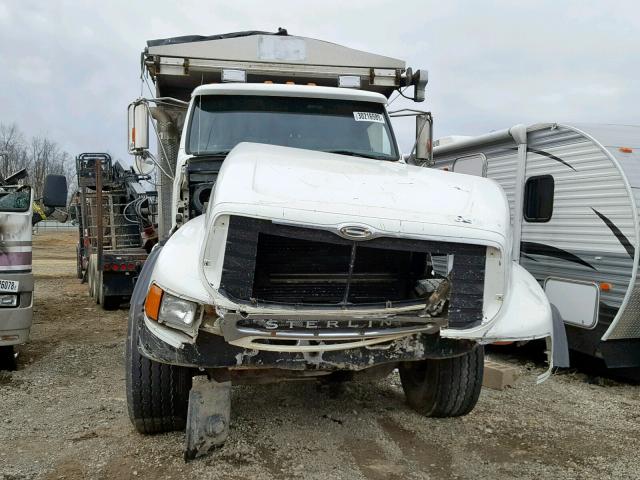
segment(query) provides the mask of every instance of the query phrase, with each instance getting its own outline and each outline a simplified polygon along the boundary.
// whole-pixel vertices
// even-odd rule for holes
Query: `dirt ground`
[[[337,399],[312,384],[297,383],[234,387],[232,427],[228,444],[209,457],[185,464],[182,458],[183,432],[144,437],[136,433],[127,418],[125,397],[124,344],[127,311],[104,312],[87,296],[87,288],[75,278],[74,234],[42,234],[34,238],[35,318],[30,343],[19,348],[19,370],[14,372],[0,372],[0,479],[177,479],[181,478],[268,479],[308,478],[319,479],[381,479],[640,478],[638,459],[640,448],[640,387],[592,377],[573,371],[557,374],[540,386],[534,384],[535,376],[543,371],[542,365],[521,359],[518,364],[522,374],[515,387],[502,391],[483,389],[477,408],[467,417],[452,419],[430,419],[419,416],[405,405],[399,379],[395,374],[378,383],[349,385]]]

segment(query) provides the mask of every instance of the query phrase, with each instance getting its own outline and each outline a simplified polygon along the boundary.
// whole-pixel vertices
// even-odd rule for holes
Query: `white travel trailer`
[[[513,258],[521,263],[542,284],[557,315],[565,322],[569,349],[603,359],[608,368],[640,367],[640,287],[637,281],[639,240],[638,203],[640,199],[640,126],[622,125],[574,125],[546,123],[525,127],[521,125],[477,137],[458,137],[454,140],[444,139],[434,142],[434,168],[483,176],[493,179],[503,187],[508,198],[514,230]]]

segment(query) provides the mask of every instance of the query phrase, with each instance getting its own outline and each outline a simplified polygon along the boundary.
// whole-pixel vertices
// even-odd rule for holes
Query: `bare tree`
[[[1,178],[5,178],[14,173],[22,168],[29,168],[29,159],[26,155],[24,137],[18,128],[16,124],[12,124],[8,125],[0,124],[0,174]]]
[[[45,179],[48,174],[66,175],[68,184],[72,185],[75,179],[71,156],[54,141],[44,136],[33,137],[27,142],[16,124],[5,125],[0,123],[0,178],[5,178],[23,168],[27,168],[29,185],[33,188],[36,199],[42,198]]]

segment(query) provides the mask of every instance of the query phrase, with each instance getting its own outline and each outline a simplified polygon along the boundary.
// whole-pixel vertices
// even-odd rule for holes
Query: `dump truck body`
[[[536,280],[512,260],[508,204],[503,191],[494,181],[424,168],[429,163],[431,115],[418,111],[415,148],[407,163],[399,150],[386,106],[388,98],[397,89],[413,86],[415,101],[423,101],[426,74],[412,71],[401,61],[302,37],[246,32],[209,38],[186,38],[151,42],[143,55],[144,68],[155,82],[159,99],[140,99],[129,106],[130,152],[155,163],[164,177],[159,195],[161,234],[167,241],[156,247],[141,272],[131,302],[127,351],[130,417],[139,430],[148,433],[187,426],[187,457],[194,456],[223,440],[228,431],[228,383],[305,378],[350,378],[365,370],[383,375],[399,367],[409,405],[431,417],[466,415],[477,402],[482,378],[483,344],[499,341],[528,340],[552,336],[551,308]],[[144,119],[148,110],[159,137],[158,160],[149,151]],[[205,372],[212,384],[192,389],[187,420],[185,389],[189,389],[194,372]],[[144,406],[169,393],[183,399],[151,413]],[[146,369],[176,379],[160,387],[145,380]],[[150,429],[145,421],[151,415],[163,415],[172,421]],[[435,259],[444,259],[448,270],[442,275],[432,269]],[[203,398],[210,398],[217,412],[208,411]]]

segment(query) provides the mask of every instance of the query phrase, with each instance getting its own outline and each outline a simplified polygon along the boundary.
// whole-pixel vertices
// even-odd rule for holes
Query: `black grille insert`
[[[294,304],[361,304],[393,302],[415,299],[414,291],[417,281],[426,277],[426,253],[420,252],[385,250],[367,247],[361,243],[337,244],[285,237],[261,233],[258,237],[256,264],[252,295],[256,299],[277,303]]]
[[[453,255],[452,286],[449,308],[449,326],[467,326],[481,321],[486,247],[474,245],[389,238],[378,238],[366,241],[350,241],[328,231],[280,225],[268,221],[236,216],[231,216],[229,226],[220,289],[223,294],[241,303],[272,303],[305,306],[342,307],[372,305],[392,305],[418,301],[414,290],[418,280],[429,277],[427,262],[429,255]]]

